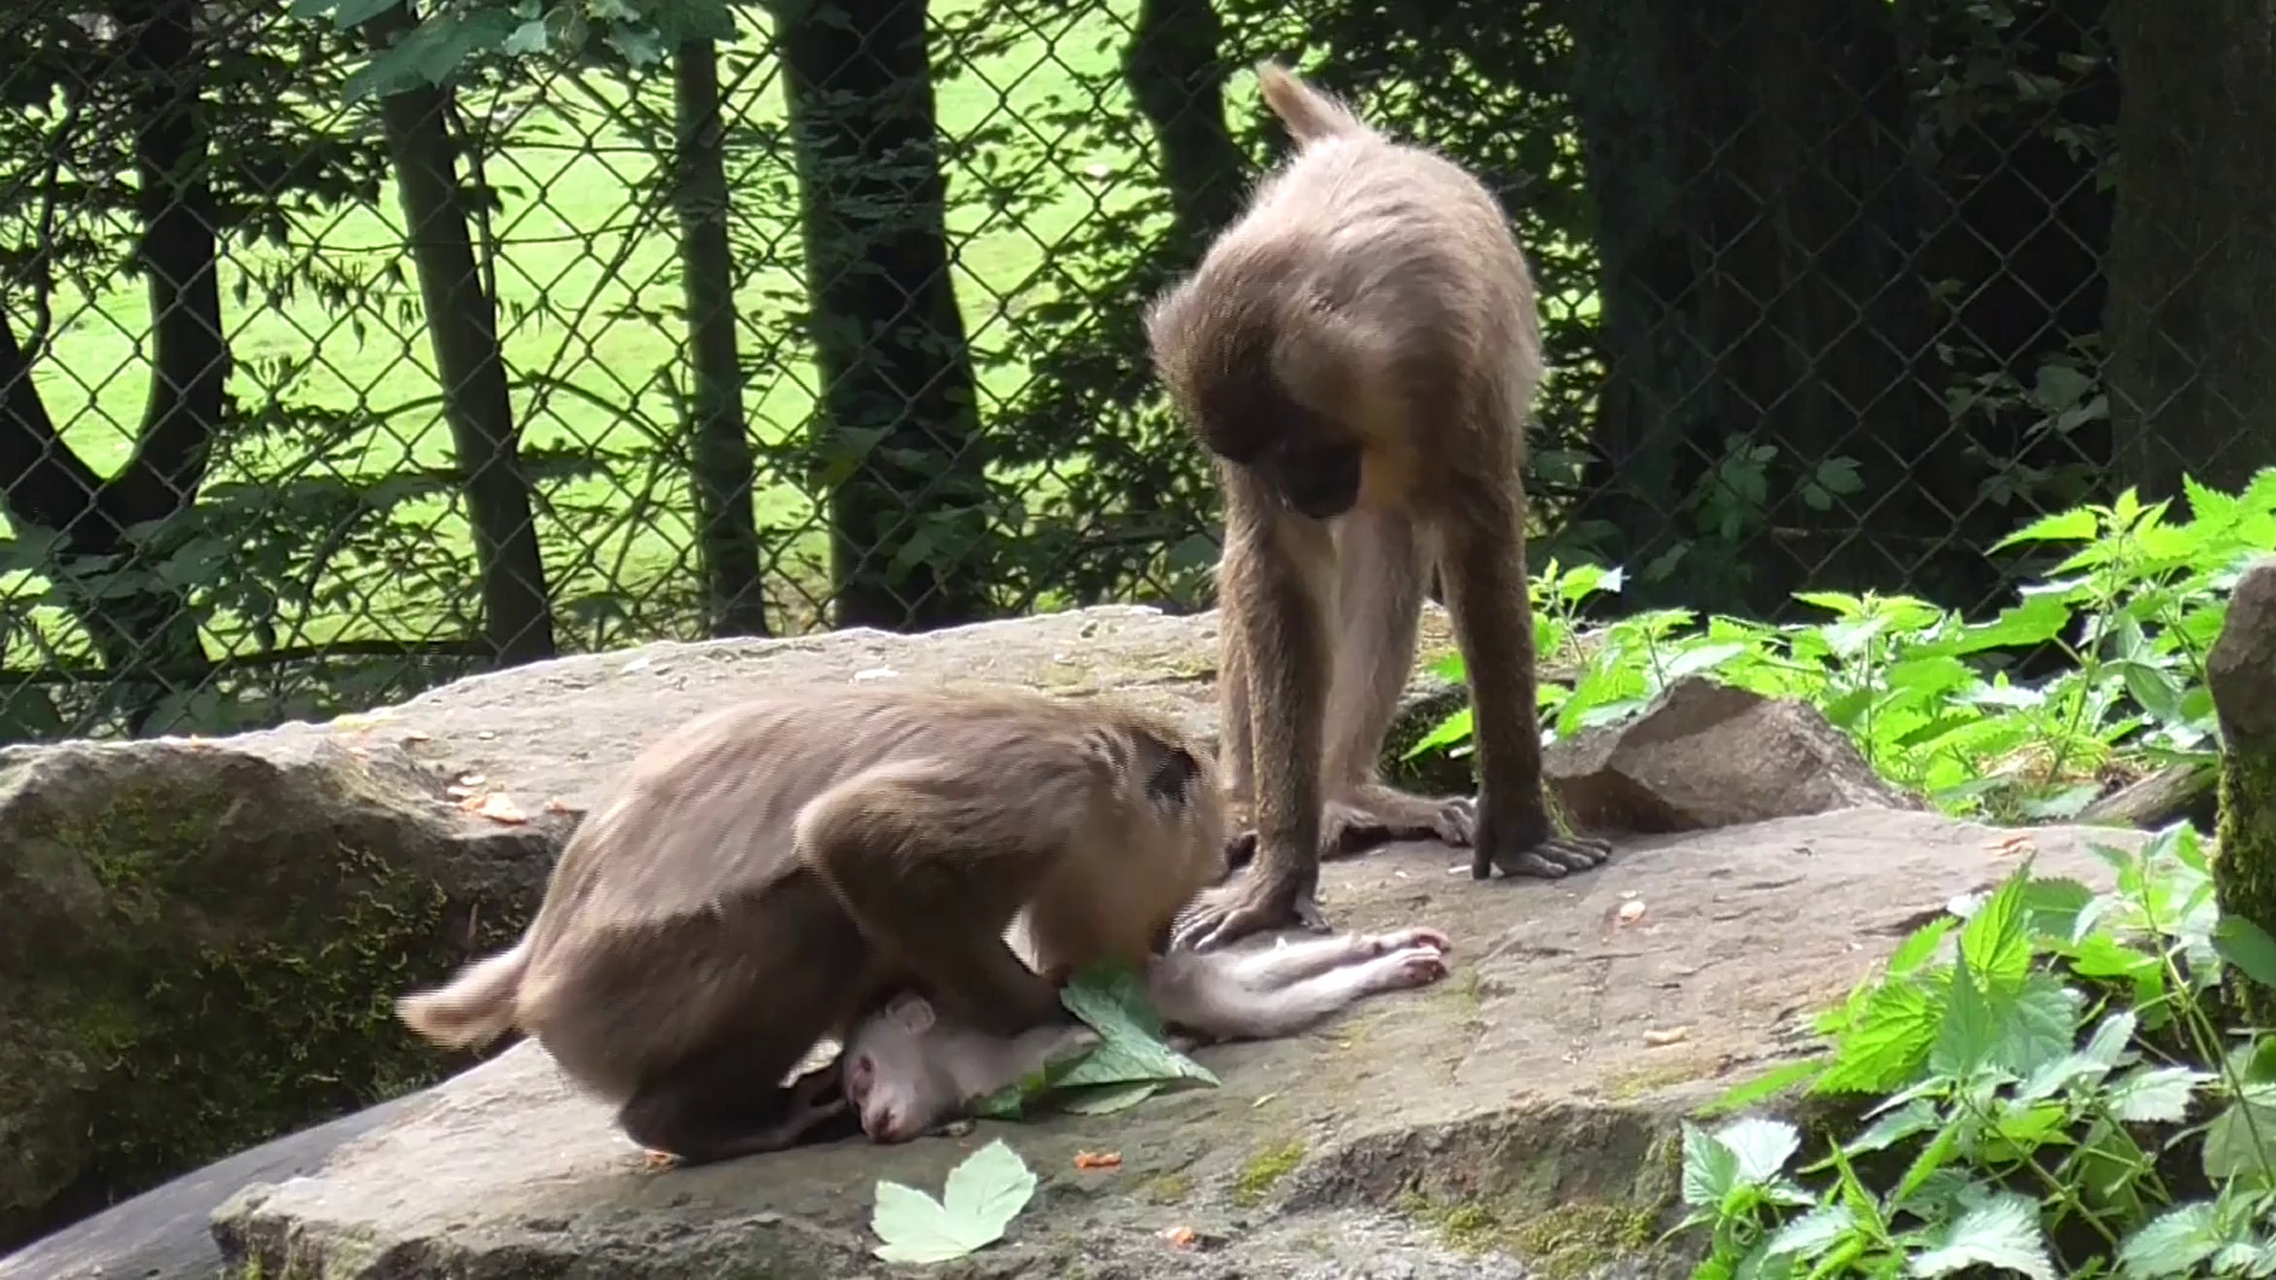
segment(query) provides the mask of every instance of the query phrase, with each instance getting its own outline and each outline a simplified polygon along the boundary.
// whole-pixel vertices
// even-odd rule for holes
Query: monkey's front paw
[[[1418,949],[1430,949],[1442,954],[1452,952],[1451,941],[1440,931],[1423,927],[1416,927],[1368,936],[1364,939],[1370,954],[1377,956]]]
[[[1389,953],[1367,963],[1366,988],[1371,993],[1410,989],[1429,985],[1446,977],[1450,971],[1443,952],[1427,945]]]
[[[1292,926],[1320,934],[1329,930],[1312,890],[1295,880],[1259,876],[1253,868],[1238,881],[1223,885],[1202,895],[1178,923],[1171,941],[1171,948],[1205,952],[1258,933]]]

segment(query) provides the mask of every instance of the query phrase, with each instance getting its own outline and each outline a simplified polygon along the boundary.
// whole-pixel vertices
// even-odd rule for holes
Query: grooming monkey
[[[514,948],[470,965],[447,985],[399,1000],[399,1017],[432,1042],[466,1046],[518,1028],[533,1036],[579,1086],[619,1106],[618,1125],[637,1142],[692,1164],[785,1148],[846,1111],[834,1067],[779,1083],[822,1037],[845,1035],[896,992],[910,989],[972,1025],[1004,1038],[1071,1020],[1056,992],[1066,972],[1100,960],[1144,964],[1182,906],[1223,872],[1225,828],[1216,769],[1173,724],[1136,709],[1007,689],[954,690],[867,685],[777,692],[699,717],[640,753],[618,791],[582,821],[554,869],[537,915]],[[1012,952],[1003,933],[1023,910],[1034,966]]]
[[[1450,942],[1436,930],[1413,928],[1385,934],[1306,939],[1240,952],[1177,952],[1154,958],[1145,970],[1149,997],[1165,1025],[1204,1040],[1261,1039],[1289,1035],[1370,995],[1428,985],[1446,976]],[[1047,1066],[1086,1053],[1099,1042],[1096,1033],[1081,1025],[1039,1028],[1011,1038],[996,1036],[953,1017],[940,1016],[923,997],[902,993],[864,1021],[847,1040],[842,1055],[844,1093],[869,1138],[880,1143],[907,1142],[963,1115],[971,1102]]]
[[[1432,836],[1473,849],[1472,873],[1559,877],[1600,864],[1611,852],[1606,841],[1558,834],[1543,796],[1532,624],[1524,559],[1523,433],[1543,370],[1534,283],[1500,208],[1478,180],[1429,150],[1389,140],[1336,101],[1269,61],[1258,68],[1264,100],[1298,144],[1286,164],[1259,184],[1242,216],[1216,239],[1195,271],[1151,304],[1145,322],[1155,368],[1198,439],[1215,455],[1226,501],[1225,547],[1218,571],[1222,633],[1223,767],[1231,803],[1248,816],[1256,857],[1244,876],[1207,895],[1180,923],[1174,944],[1205,949],[1288,923],[1325,930],[1316,897],[1320,857],[1365,841]],[[1418,797],[1382,783],[1376,760],[1414,656],[1426,585],[1435,567],[1466,663],[1480,783],[1477,800]]]

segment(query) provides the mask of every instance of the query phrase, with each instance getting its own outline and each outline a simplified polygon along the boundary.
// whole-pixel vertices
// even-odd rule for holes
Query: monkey
[[[1215,763],[1171,721],[1133,707],[1006,688],[925,689],[867,684],[776,691],[699,716],[641,751],[614,792],[581,822],[552,871],[537,913],[513,948],[464,967],[447,985],[401,997],[397,1016],[426,1040],[463,1047],[518,1029],[535,1038],[578,1087],[616,1106],[618,1127],[640,1145],[693,1165],[795,1146],[846,1112],[834,1063],[783,1084],[785,1075],[826,1036],[840,1039],[897,990],[914,990],[969,1024],[1001,1038],[1072,1020],[1057,996],[1067,973],[1097,961],[1141,964],[1167,936],[1177,911],[1224,871],[1225,816]],[[1025,920],[1036,963],[1026,963],[1004,940],[1015,915]]]
[[[1446,976],[1450,941],[1435,929],[1413,928],[1385,934],[1302,939],[1240,953],[1183,951],[1154,957],[1145,969],[1148,996],[1165,1024],[1189,1034],[1170,1037],[1182,1051],[1199,1042],[1288,1036],[1370,995],[1428,985]],[[846,1040],[842,1057],[844,1099],[859,1113],[861,1128],[874,1143],[908,1142],[961,1117],[974,1100],[1096,1047],[1099,1037],[1086,1026],[1044,1027],[1010,1038],[995,1036],[952,1017],[940,1016],[923,997],[904,992],[864,1020]]]
[[[1085,1024],[1044,1025],[1010,1037],[997,1037],[958,1019],[940,1017],[927,999],[905,990],[865,1018],[847,1038],[840,1053],[843,1099],[858,1113],[860,1129],[875,1143],[896,1144],[913,1140],[958,1118],[971,1102],[1050,1066],[1082,1056],[1100,1043],[1099,1035]]]
[[[1222,776],[1241,824],[1229,861],[1253,848],[1245,873],[1211,891],[1181,918],[1172,945],[1205,950],[1272,927],[1327,931],[1317,898],[1320,859],[1364,842],[1429,837],[1472,850],[1471,874],[1558,878],[1602,864],[1610,843],[1556,831],[1544,795],[1520,465],[1543,360],[1532,273],[1498,204],[1478,179],[1430,149],[1389,139],[1336,100],[1269,60],[1258,67],[1263,99],[1296,142],[1291,156],[1256,187],[1243,214],[1214,240],[1195,269],[1151,300],[1143,316],[1150,356],[1172,403],[1214,462],[1227,508],[1220,565]],[[1467,669],[1479,783],[1476,797],[1426,798],[1383,783],[1377,760],[1417,647],[1421,607],[1435,571]]]

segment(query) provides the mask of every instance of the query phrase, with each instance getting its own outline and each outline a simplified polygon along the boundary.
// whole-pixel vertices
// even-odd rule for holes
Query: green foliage
[[[1874,1094],[1858,1129],[1829,1140],[1819,1158],[1798,1167],[1799,1131],[1777,1119],[1744,1117],[1711,1131],[1686,1125],[1683,1165],[1684,1228],[1707,1228],[1710,1250],[1693,1275],[1706,1280],[1953,1274],[1975,1266],[2030,1276],[2276,1276],[2276,1036],[2228,1029],[2222,982],[2230,966],[2260,982],[2276,976],[2276,943],[2249,921],[2221,916],[2197,833],[2180,824],[2159,833],[2138,853],[2097,849],[2116,874],[2110,893],[2020,867],[1992,892],[1966,900],[1904,940],[1884,969],[1818,1022],[1830,1044],[1817,1059],[1780,1071],[1776,1089],[1804,1083],[1813,1094]],[[1726,1108],[1764,1095],[1759,1081],[1722,1100]]]
[[[543,54],[646,70],[659,66],[671,49],[690,39],[732,40],[738,29],[726,0],[458,0],[424,5],[418,20],[353,72],[342,89],[348,103],[452,81],[469,61],[492,57],[514,58]],[[399,11],[407,0],[295,0],[287,12],[296,19],[325,18],[342,30],[353,30]]]
[[[1074,1060],[1049,1063],[1036,1072],[971,1104],[971,1113],[981,1118],[1017,1120],[1031,1103],[1045,1102],[1078,1114],[1102,1114],[1127,1108],[1184,1079],[1217,1086],[1215,1075],[1169,1046],[1137,972],[1127,965],[1101,963],[1077,972],[1061,991],[1061,1002],[1101,1035],[1100,1044]]]
[[[2276,543],[2276,469],[2268,469],[2237,496],[2188,483],[2189,518],[2174,518],[2166,502],[2142,504],[2129,489],[2111,504],[2080,506],[2033,521],[1998,544],[2052,551],[2042,579],[2022,587],[2020,602],[1979,623],[1911,596],[1802,592],[1795,599],[1831,615],[1827,620],[1776,625],[1669,609],[1645,611],[1590,631],[1582,619],[1583,606],[1623,585],[1619,568],[1547,565],[1533,586],[1538,647],[1544,663],[1572,666],[1571,685],[1541,684],[1543,723],[1558,737],[1632,716],[1670,683],[1696,673],[1767,695],[1800,698],[1821,710],[1884,776],[1922,791],[1949,813],[2057,820],[2074,815],[2115,777],[2174,762],[2214,759],[2216,726],[2202,671],[2242,563]],[[1407,754],[1467,747],[1471,723],[1465,708],[1416,742]],[[2033,682],[2013,674],[2017,661],[2047,645],[2065,660],[2058,673]],[[1459,679],[1462,660],[1454,655],[1440,669]]]

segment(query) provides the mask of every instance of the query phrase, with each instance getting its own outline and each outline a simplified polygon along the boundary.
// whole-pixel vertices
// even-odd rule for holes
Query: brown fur
[[[469,966],[449,985],[400,1000],[401,1019],[430,1040],[471,1044],[517,1027],[533,1036],[583,1088],[620,1105],[619,1122],[636,1141],[696,1162],[780,1148],[843,1109],[833,1072],[814,1072],[789,1088],[774,1087],[822,1037],[843,1035],[894,992],[912,988],[991,1034],[1009,1036],[1064,1018],[1053,976],[1100,959],[1142,964],[1181,906],[1222,873],[1225,830],[1216,770],[1171,723],[1132,708],[1005,689],[949,690],[871,684],[773,693],[696,719],[643,751],[614,795],[585,818],[555,868],[538,914],[515,948]],[[1038,964],[1032,968],[1006,946],[1004,931],[1024,909]]]
[[[1308,939],[1239,952],[1177,953],[1153,958],[1146,971],[1149,998],[1165,1024],[1210,1040],[1259,1039],[1291,1035],[1369,995],[1430,985],[1447,975],[1448,939],[1432,929],[1408,929],[1382,935]],[[903,994],[865,1020],[847,1040],[844,1053],[846,1098],[860,1113],[862,1129],[876,1142],[906,1142],[964,1114],[972,1101],[1066,1058],[1081,1056],[1099,1040],[1083,1026],[1041,1029],[1013,1038],[994,1036],[951,1017],[939,1017],[922,998]]]
[[[1543,370],[1535,291],[1527,264],[1494,197],[1465,170],[1425,149],[1393,141],[1280,67],[1259,67],[1264,99],[1299,143],[1287,163],[1258,186],[1243,217],[1220,235],[1195,271],[1151,306],[1146,322],[1156,368],[1199,439],[1215,454],[1226,497],[1226,544],[1219,570],[1223,644],[1224,769],[1232,802],[1252,811],[1255,864],[1181,923],[1178,944],[1207,947],[1290,922],[1324,929],[1315,899],[1320,856],[1366,841],[1429,836],[1473,847],[1473,874],[1560,876],[1603,862],[1605,842],[1557,834],[1542,792],[1533,635],[1524,558],[1523,432]],[[1435,568],[1468,666],[1481,786],[1477,801],[1417,797],[1381,782],[1376,760],[1415,652],[1421,604]]]

